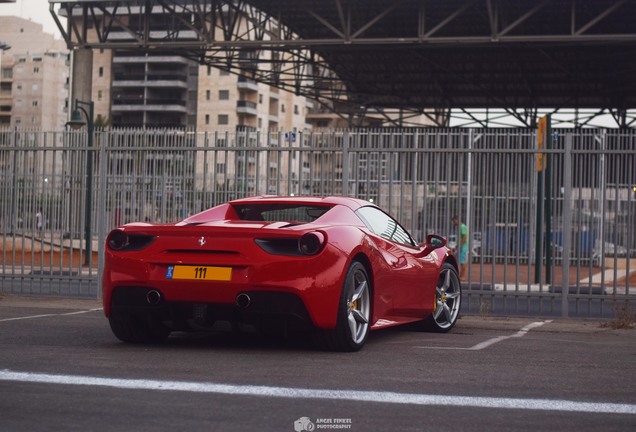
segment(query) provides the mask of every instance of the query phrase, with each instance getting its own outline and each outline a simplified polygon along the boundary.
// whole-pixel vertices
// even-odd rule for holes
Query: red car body
[[[307,327],[333,333],[339,326],[339,315],[348,314],[354,334],[359,323],[373,329],[429,319],[439,307],[454,307],[448,322],[434,329],[445,331],[454,325],[458,310],[461,290],[456,275],[456,260],[441,237],[430,236],[426,244],[418,245],[395,220],[370,202],[346,197],[268,197],[238,199],[210,209],[171,225],[136,223],[120,227],[110,233],[107,240],[103,281],[104,314],[110,319],[112,331],[122,340],[133,342],[156,342],[162,340],[173,330],[203,330],[212,328],[217,321],[253,324],[256,328],[268,320],[296,328]],[[362,307],[354,298],[342,299],[348,271],[355,262],[358,273],[356,285],[367,294],[368,307]],[[359,341],[331,342],[333,349],[358,350],[367,338],[361,332]],[[444,297],[442,276],[455,284],[449,292],[453,297]],[[384,232],[374,232],[374,224],[385,224]],[[393,238],[388,231],[400,234]]]

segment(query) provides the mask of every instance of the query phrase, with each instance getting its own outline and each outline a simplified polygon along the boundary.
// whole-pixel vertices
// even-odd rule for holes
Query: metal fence
[[[464,310],[469,313],[519,313],[533,315],[610,316],[618,305],[633,298],[636,288],[629,276],[636,268],[636,132],[632,130],[555,130],[549,147],[537,151],[537,132],[524,129],[369,129],[286,132],[234,131],[194,132],[178,130],[96,130],[89,149],[86,131],[0,130],[0,293],[98,298],[104,238],[111,228],[133,221],[169,223],[231,199],[261,194],[302,195],[348,195],[372,201],[394,215],[420,241],[429,232],[440,233],[456,244],[459,229],[450,220],[457,214],[470,231]],[[540,157],[543,170],[537,170]]]

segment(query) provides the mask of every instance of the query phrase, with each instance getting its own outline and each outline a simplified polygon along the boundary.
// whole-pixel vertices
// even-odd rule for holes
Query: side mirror
[[[429,254],[434,250],[446,246],[447,242],[446,238],[439,235],[433,234],[427,235],[425,243],[419,245],[423,248],[421,255],[425,256]]]

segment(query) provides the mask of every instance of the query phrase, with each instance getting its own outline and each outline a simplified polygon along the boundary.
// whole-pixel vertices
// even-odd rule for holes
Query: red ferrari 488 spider
[[[223,326],[245,331],[262,329],[311,330],[329,350],[358,351],[364,344],[371,330],[395,325],[418,322],[420,327],[434,331],[446,332],[454,326],[460,310],[461,292],[456,260],[442,236],[429,235],[421,245],[394,219],[378,207],[366,201],[345,197],[276,197],[266,196],[235,200],[204,211],[175,224],[165,225],[134,223],[114,229],[107,237],[103,283],[104,312],[116,337],[126,342],[153,343],[164,341],[172,331],[207,331]]]

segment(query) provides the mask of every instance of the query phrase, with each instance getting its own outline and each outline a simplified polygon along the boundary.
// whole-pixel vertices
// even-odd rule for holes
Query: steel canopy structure
[[[124,0],[112,1],[50,0],[50,9],[70,48],[157,50],[175,50],[204,64],[222,68],[318,100],[324,107],[351,114],[399,112],[386,118],[407,125],[409,116],[425,114],[441,125],[449,125],[451,113],[459,113],[476,124],[487,125],[494,118],[482,113],[502,113],[524,126],[533,126],[539,112],[568,112],[573,126],[586,126],[599,114],[610,114],[617,127],[636,127],[636,0],[223,0]],[[57,17],[70,17],[65,25]]]

